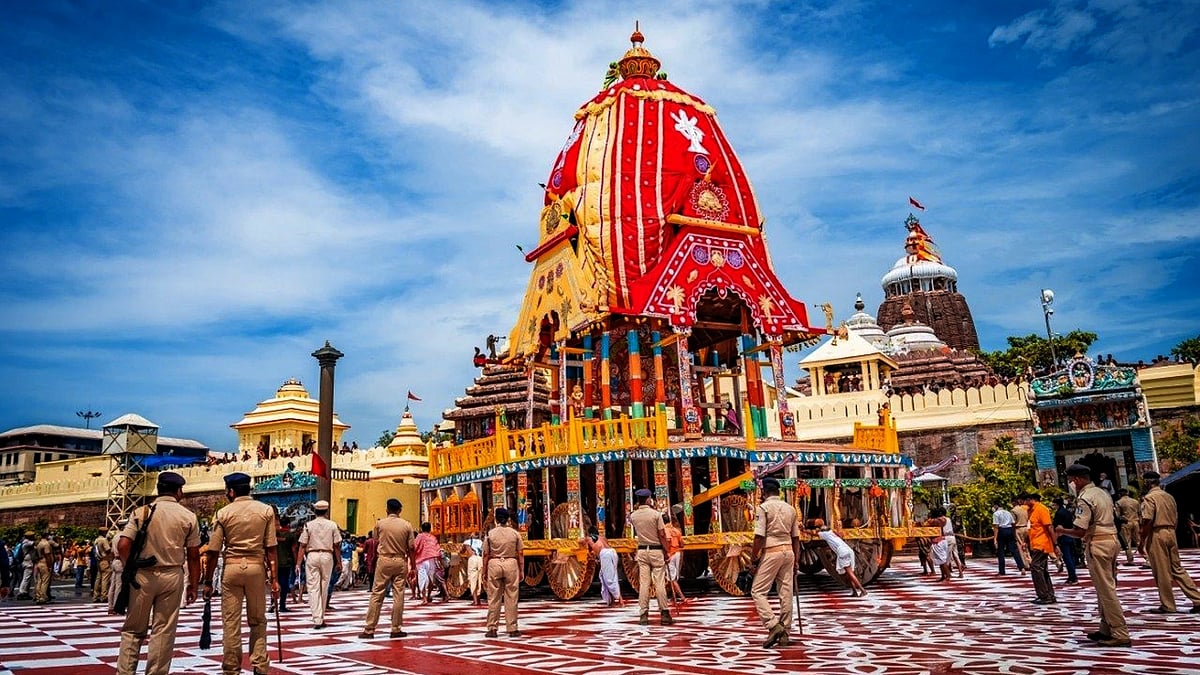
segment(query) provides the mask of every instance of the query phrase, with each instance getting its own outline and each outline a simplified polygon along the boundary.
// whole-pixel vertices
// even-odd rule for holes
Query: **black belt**
[[[659,544],[652,545],[638,545],[638,550],[661,550],[663,547]]]

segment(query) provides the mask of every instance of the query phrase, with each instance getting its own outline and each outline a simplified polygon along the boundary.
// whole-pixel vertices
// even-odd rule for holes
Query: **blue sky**
[[[1001,348],[1006,335],[1044,331],[1037,291],[1050,286],[1057,294],[1054,330],[1089,329],[1102,335],[1095,351],[1145,360],[1200,332],[1200,204],[1200,5],[1194,2],[923,2],[383,3],[7,3],[0,13],[0,298],[0,429],[36,423],[78,424],[75,411],[138,412],[161,425],[164,435],[196,438],[219,450],[236,446],[230,424],[292,376],[316,391],[318,367],[309,354],[327,339],[347,354],[338,367],[337,411],[361,445],[397,424],[409,388],[425,399],[413,409],[421,429],[430,428],[475,375],[469,357],[487,334],[510,331],[529,271],[513,244],[535,242],[542,182],[571,125],[575,108],[598,90],[608,63],[624,53],[635,18],[671,81],[711,103],[757,189],[775,267],[793,295],[811,303],[832,301],[845,319],[859,290],[873,311],[883,296],[877,281],[900,255],[910,194],[928,206],[922,221],[959,275],[986,349]],[[787,380],[800,374],[792,354]]]

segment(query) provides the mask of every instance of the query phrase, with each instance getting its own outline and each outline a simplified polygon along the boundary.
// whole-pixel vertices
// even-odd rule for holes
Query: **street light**
[[[1052,369],[1057,366],[1057,361],[1056,352],[1053,341],[1053,335],[1051,331],[1050,318],[1054,311],[1051,306],[1054,300],[1054,292],[1050,289],[1041,289],[1041,299],[1044,315],[1047,333],[1048,342],[1050,347],[1052,359]]]
[[[81,418],[85,419],[85,427],[90,430],[90,420],[98,418],[103,414],[101,412],[88,410],[86,411],[77,411],[76,415]]]

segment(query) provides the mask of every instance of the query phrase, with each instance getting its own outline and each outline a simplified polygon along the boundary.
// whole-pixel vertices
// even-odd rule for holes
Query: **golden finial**
[[[630,38],[632,46],[618,62],[618,66],[622,79],[628,79],[636,77],[654,78],[660,69],[661,62],[642,46],[644,42],[644,36],[640,31],[639,22],[635,21],[635,29]]]

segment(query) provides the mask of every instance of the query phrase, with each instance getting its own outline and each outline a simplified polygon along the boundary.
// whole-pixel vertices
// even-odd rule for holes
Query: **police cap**
[[[1086,465],[1079,463],[1074,463],[1068,467],[1066,471],[1066,475],[1071,476],[1091,476],[1091,468]]]
[[[319,511],[327,511],[330,507],[329,501],[323,500],[319,500],[313,504],[314,510]]]
[[[241,485],[250,485],[252,479],[250,475],[240,472],[236,472],[224,476],[224,481],[227,489],[230,488]]]
[[[764,490],[778,491],[780,487],[780,483],[778,479],[769,476],[762,479],[761,483]]]
[[[185,478],[178,473],[171,471],[165,471],[158,474],[157,479],[158,486],[169,488],[177,490],[183,487],[186,483]]]
[[[640,488],[635,493],[635,497],[640,500],[646,499],[652,496],[652,492],[648,489],[644,488]]]
[[[402,509],[402,504],[399,499],[393,498],[389,498],[386,503],[386,507],[388,511],[398,511]]]

